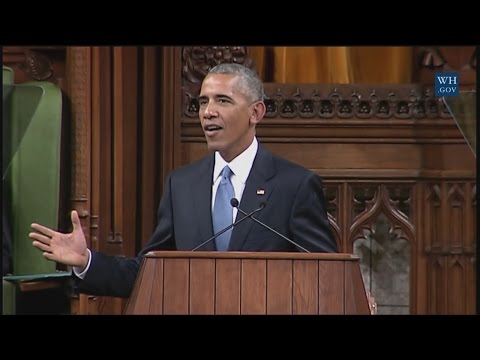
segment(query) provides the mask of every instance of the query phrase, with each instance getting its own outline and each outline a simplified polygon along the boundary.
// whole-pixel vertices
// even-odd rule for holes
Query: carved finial
[[[428,68],[439,68],[444,66],[445,62],[445,61],[438,48],[436,47],[426,47],[422,58],[421,65]]]

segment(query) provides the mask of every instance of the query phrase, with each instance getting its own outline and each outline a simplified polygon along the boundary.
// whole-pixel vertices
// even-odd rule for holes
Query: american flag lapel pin
[[[263,195],[265,194],[265,190],[263,189],[257,189],[256,194],[259,195]]]

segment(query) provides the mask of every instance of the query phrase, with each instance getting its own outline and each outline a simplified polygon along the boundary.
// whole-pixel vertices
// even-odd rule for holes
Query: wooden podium
[[[370,314],[367,298],[359,266],[359,259],[356,255],[333,253],[234,252],[158,251],[146,254],[142,263],[136,283],[126,307],[126,314],[295,314]]]

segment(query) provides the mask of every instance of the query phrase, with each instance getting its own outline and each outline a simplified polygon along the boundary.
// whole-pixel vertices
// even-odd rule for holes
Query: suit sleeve
[[[290,228],[293,235],[293,240],[297,242],[311,252],[337,252],[338,248],[328,218],[326,208],[326,202],[323,190],[322,179],[317,175],[311,172],[302,182],[299,187],[296,195],[290,218]]]
[[[117,256],[111,256],[92,251],[92,259],[90,268],[87,272],[84,279],[78,282],[78,291],[95,295],[107,296],[128,297],[132,291],[143,256],[149,251],[156,250],[171,250],[175,249],[173,231],[173,220],[170,185],[171,177],[169,176],[165,187],[163,196],[158,209],[158,221],[157,226],[149,242],[139,254],[137,257],[129,258]]]

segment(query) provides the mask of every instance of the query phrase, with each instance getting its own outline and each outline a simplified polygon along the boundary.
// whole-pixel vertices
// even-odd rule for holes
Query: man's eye
[[[207,103],[207,101],[205,100],[199,100],[199,105],[201,106],[205,106]]]

